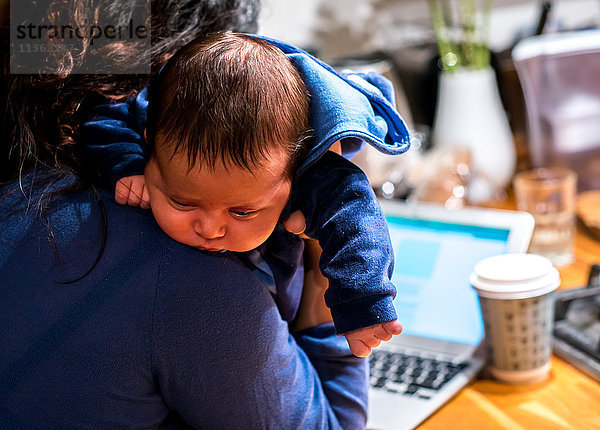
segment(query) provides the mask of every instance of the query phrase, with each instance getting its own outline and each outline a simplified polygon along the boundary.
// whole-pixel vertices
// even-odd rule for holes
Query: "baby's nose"
[[[197,235],[207,240],[211,240],[221,238],[226,234],[226,228],[224,224],[215,221],[208,218],[206,218],[197,221],[194,225],[194,230]]]

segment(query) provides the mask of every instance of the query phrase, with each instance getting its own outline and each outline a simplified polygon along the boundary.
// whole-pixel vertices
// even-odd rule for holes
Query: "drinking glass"
[[[569,264],[574,259],[572,254],[575,219],[576,191],[577,176],[575,172],[569,169],[561,167],[550,167],[531,170],[519,173],[514,178],[514,186],[517,208],[532,214],[535,220],[535,227],[528,252],[545,256],[556,266]]]

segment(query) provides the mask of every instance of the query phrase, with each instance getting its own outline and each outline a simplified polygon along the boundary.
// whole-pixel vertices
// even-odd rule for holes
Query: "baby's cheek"
[[[243,248],[249,250],[253,249],[264,243],[269,236],[266,232],[263,225],[261,225],[255,222],[255,225],[250,226],[248,225],[242,227],[244,228],[237,229],[229,232],[230,239],[235,240]]]
[[[258,232],[258,236],[260,237],[261,243],[267,240],[268,238],[272,233],[276,226],[278,219],[279,218],[270,217],[269,219],[264,221],[260,227],[260,229]]]
[[[155,208],[155,206],[152,206],[155,219],[163,231],[168,235],[176,240],[182,240],[176,236],[180,236],[179,227],[182,224],[177,221],[175,216],[166,208],[162,205]]]

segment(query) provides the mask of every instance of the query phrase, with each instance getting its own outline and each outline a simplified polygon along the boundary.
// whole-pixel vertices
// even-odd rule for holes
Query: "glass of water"
[[[535,220],[535,227],[528,252],[542,255],[548,258],[556,267],[571,263],[574,257],[572,252],[575,221],[576,191],[577,177],[575,172],[569,169],[561,167],[547,167],[522,172],[516,175],[513,182],[515,193],[517,208],[531,213]]]

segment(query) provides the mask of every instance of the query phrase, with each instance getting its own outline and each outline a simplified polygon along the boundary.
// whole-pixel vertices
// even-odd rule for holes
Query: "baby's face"
[[[252,173],[239,167],[227,167],[219,165],[210,170],[199,165],[194,166],[188,173],[187,156],[177,154],[171,159],[171,151],[157,146],[154,155],[147,165],[145,172],[145,179],[150,198],[150,203],[155,219],[164,232],[176,241],[207,251],[227,250],[237,252],[243,252],[251,250],[263,243],[272,233],[289,198],[291,190],[291,180],[286,170],[288,159],[285,154],[274,154]]]

